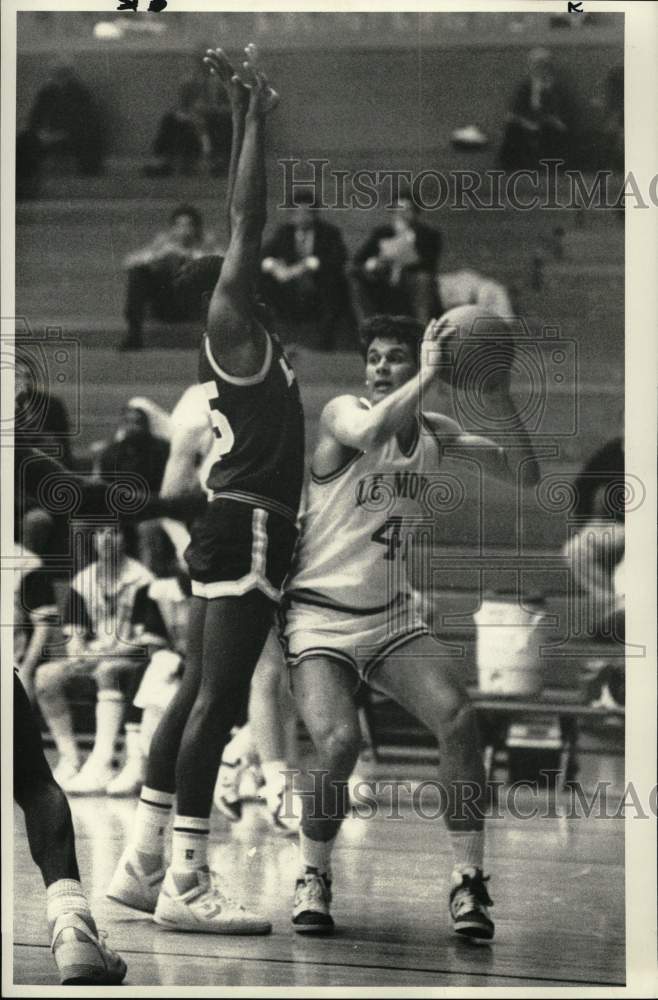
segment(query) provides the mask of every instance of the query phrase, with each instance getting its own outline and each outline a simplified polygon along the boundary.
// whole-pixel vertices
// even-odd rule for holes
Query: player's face
[[[369,346],[366,358],[366,381],[369,391],[370,402],[376,403],[397,389],[415,375],[418,369],[416,359],[412,348],[407,344],[392,338],[375,338]]]

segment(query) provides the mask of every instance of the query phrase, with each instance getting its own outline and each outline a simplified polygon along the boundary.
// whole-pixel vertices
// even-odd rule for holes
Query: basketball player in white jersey
[[[464,432],[453,419],[421,410],[422,392],[434,381],[451,324],[450,313],[423,329],[414,319],[391,316],[374,316],[362,326],[369,401],[343,394],[329,402],[322,414],[296,556],[286,594],[285,638],[293,693],[316,750],[315,766],[328,774],[304,795],[300,841],[301,867],[296,884],[292,927],[299,933],[331,933],[331,854],[346,808],[346,785],[359,753],[360,733],[354,693],[364,680],[412,713],[436,735],[440,751],[439,779],[447,794],[446,822],[454,854],[450,908],[455,931],[463,936],[491,939],[494,931],[483,868],[484,842],[484,773],[474,715],[457,664],[437,655],[437,645],[419,611],[403,563],[413,525],[433,515],[427,501],[433,477],[441,467],[444,448],[450,445],[494,475],[515,482],[521,462],[529,485],[539,476],[535,459],[504,382],[488,394],[488,410],[507,431],[501,442]],[[481,790],[467,808],[458,809],[457,793],[463,781]],[[483,317],[474,306],[459,309],[461,322]]]

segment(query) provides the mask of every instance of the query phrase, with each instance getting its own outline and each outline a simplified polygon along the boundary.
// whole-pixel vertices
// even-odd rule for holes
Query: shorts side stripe
[[[372,673],[380,663],[398,649],[417,637],[431,634],[429,627],[426,625],[420,625],[410,629],[408,632],[396,636],[388,643],[380,648],[376,653],[364,666],[361,675],[365,681],[369,680]]]
[[[230,596],[242,596],[252,589],[258,589],[275,602],[280,601],[280,591],[273,587],[267,577],[267,553],[269,541],[267,531],[268,511],[255,507],[252,514],[252,543],[250,572],[237,580],[221,581],[210,583],[191,580],[192,595],[209,599]]]

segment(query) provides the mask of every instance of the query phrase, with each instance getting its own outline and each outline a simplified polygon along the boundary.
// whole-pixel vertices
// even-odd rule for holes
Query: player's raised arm
[[[278,97],[269,86],[266,78],[253,62],[245,62],[242,67],[251,93],[245,119],[244,137],[238,161],[231,205],[231,238],[222,269],[211,299],[208,316],[207,332],[214,357],[231,374],[244,377],[255,373],[262,363],[265,347],[261,326],[255,315],[255,295],[260,266],[261,239],[266,219],[265,128],[265,118],[278,102]],[[249,46],[246,53],[253,59],[255,51]]]
[[[400,430],[411,415],[418,413],[422,402],[422,391],[435,377],[440,358],[442,346],[438,320],[431,320],[425,330],[421,347],[420,365],[417,374],[369,409],[365,408],[356,397],[348,395],[337,397],[327,404],[321,418],[322,431],[333,437],[344,446],[365,452],[382,444]]]
[[[231,208],[239,159],[243,143],[245,126],[245,118],[249,103],[250,90],[235,73],[234,69],[221,48],[207,50],[204,61],[213,76],[217,77],[229,96],[232,116],[232,134],[227,186],[226,205],[229,241],[231,234]]]
[[[539,483],[540,469],[528,433],[518,415],[516,407],[506,387],[500,387],[487,393],[487,408],[493,423],[505,428],[502,434],[481,435],[466,431],[454,420],[439,413],[428,413],[426,417],[436,433],[439,444],[452,457],[464,457],[478,462],[486,472],[498,479],[512,483],[521,482],[523,486],[531,487]],[[519,481],[518,469],[522,472]]]

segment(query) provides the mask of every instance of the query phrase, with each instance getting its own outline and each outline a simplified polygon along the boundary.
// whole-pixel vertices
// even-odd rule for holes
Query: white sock
[[[120,730],[125,708],[125,699],[119,690],[103,690],[98,693],[96,709],[96,733],[94,745],[90,759],[97,765],[103,767],[111,767],[113,759],[116,739]]]
[[[131,764],[140,764],[144,759],[144,755],[142,747],[141,724],[137,723],[126,723],[125,729],[126,765]]]
[[[222,756],[222,762],[235,763],[240,760],[249,760],[253,754],[253,743],[251,729],[248,723],[239,729],[225,747]]]
[[[73,879],[60,879],[48,886],[46,891],[47,901],[47,918],[51,928],[60,915],[67,912],[74,912],[84,917],[95,933],[96,929],[91,913],[88,901],[80,881]]]
[[[485,835],[484,830],[478,831],[460,831],[448,830],[453,852],[454,868],[460,870],[464,868],[476,868],[483,869],[484,857]]]
[[[74,734],[70,712],[52,718],[48,717],[47,722],[57,749],[60,756],[69,760],[79,766],[80,762],[80,754]]]
[[[301,865],[303,870],[307,868],[314,868],[321,874],[325,874],[331,877],[331,857],[335,841],[335,837],[327,841],[316,841],[308,838],[301,829],[299,844]]]
[[[164,853],[165,837],[174,799],[174,793],[162,792],[143,785],[137,807],[132,835],[131,846],[141,854],[140,860],[147,874],[161,866]]]
[[[209,819],[175,815],[172,840],[172,847],[171,870],[177,874],[190,874],[208,866]]]

